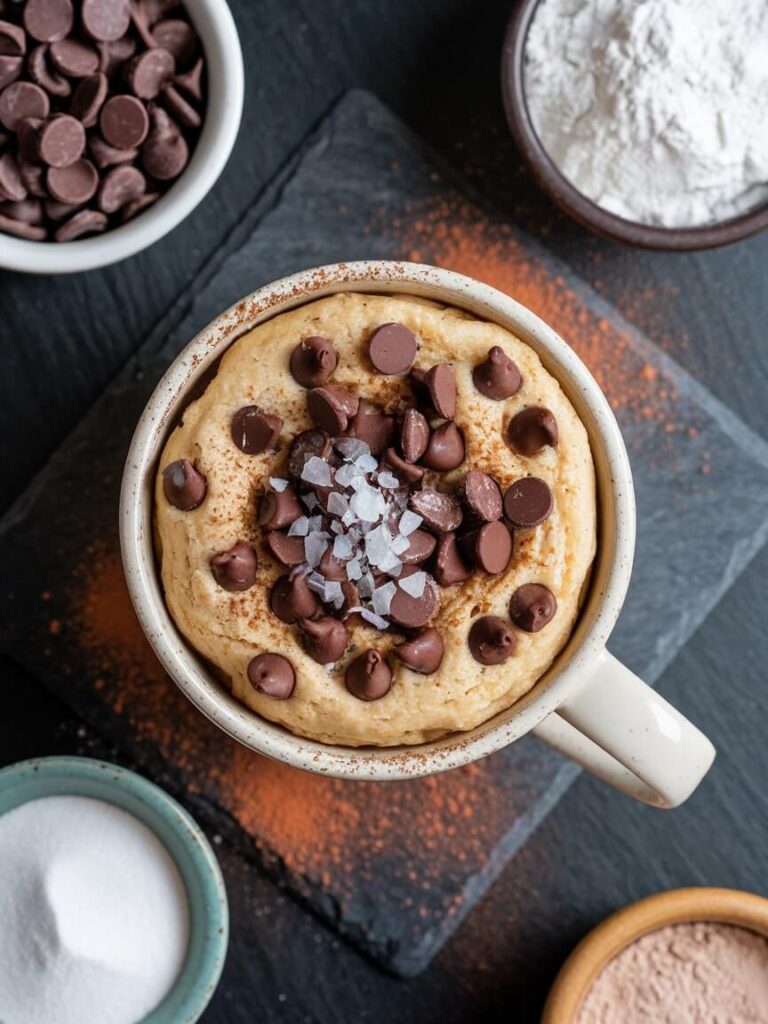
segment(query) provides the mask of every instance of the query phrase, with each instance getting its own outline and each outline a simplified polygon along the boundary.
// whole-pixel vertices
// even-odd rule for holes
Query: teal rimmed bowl
[[[166,848],[176,864],[186,889],[190,915],[190,938],[185,964],[174,986],[163,1001],[140,1024],[193,1024],[198,1021],[212,996],[222,972],[228,943],[229,919],[226,892],[218,862],[206,838],[192,817],[165,792],[139,775],[113,764],[88,758],[58,756],[24,761],[0,770],[0,815],[32,800],[50,796],[69,795],[88,797],[109,802],[132,814],[153,831]]]

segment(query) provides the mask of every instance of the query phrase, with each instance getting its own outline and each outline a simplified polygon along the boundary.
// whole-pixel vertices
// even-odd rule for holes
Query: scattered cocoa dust
[[[422,917],[457,912],[462,879],[485,866],[489,852],[512,823],[515,808],[486,762],[439,776],[400,783],[349,782],[303,773],[255,754],[230,739],[204,718],[169,680],[142,633],[129,601],[118,551],[103,543],[90,548],[76,571],[64,633],[93,674],[98,698],[127,723],[134,743],[152,745],[164,760],[178,768],[188,791],[211,800],[231,816],[269,858],[277,857],[292,871],[330,889],[342,903],[363,880],[374,883],[382,877],[382,861],[387,861],[388,882],[403,878],[402,906],[415,906]],[[519,780],[520,801],[524,803],[526,781]],[[63,630],[51,620],[51,634],[58,637]]]

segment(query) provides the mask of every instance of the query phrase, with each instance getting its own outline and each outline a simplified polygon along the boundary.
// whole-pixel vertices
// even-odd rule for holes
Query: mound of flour
[[[526,46],[525,89],[531,116],[541,142],[558,168],[579,190],[603,208],[633,221],[668,227],[697,226],[732,217],[768,199],[768,3],[757,0],[542,0],[533,19]]]

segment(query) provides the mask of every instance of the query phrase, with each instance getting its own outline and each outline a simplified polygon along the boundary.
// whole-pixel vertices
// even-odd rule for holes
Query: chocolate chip
[[[82,78],[75,91],[70,107],[70,113],[81,121],[86,128],[92,127],[96,124],[100,110],[106,100],[108,89],[108,81],[106,76],[102,71]],[[135,158],[135,151],[127,151],[133,154],[128,157],[129,160]],[[97,160],[99,167],[103,165]]]
[[[496,575],[505,571],[511,561],[513,546],[512,535],[504,522],[496,521],[486,524],[477,530],[471,531],[462,538],[462,545],[466,551],[470,552],[475,564],[489,574]]]
[[[241,592],[250,588],[256,580],[258,564],[257,555],[253,548],[245,542],[239,541],[228,550],[214,555],[210,561],[212,574],[220,587],[229,592]]]
[[[146,191],[146,180],[141,172],[135,167],[126,165],[117,167],[111,170],[102,180],[97,199],[98,206],[105,214],[111,214],[121,209],[128,203],[138,198]]]
[[[473,658],[480,663],[488,666],[500,664],[507,660],[514,652],[516,645],[516,637],[512,628],[503,618],[496,616],[484,616],[473,623],[468,635],[468,645]]]
[[[305,560],[304,538],[297,536],[290,536],[281,530],[275,530],[267,533],[265,540],[268,548],[275,558],[283,565],[293,567],[302,564]]]
[[[100,57],[99,70],[111,77],[122,73],[123,66],[134,56],[137,48],[136,41],[130,36],[125,36],[120,39],[110,42],[97,42],[97,49]]]
[[[86,32],[95,40],[103,42],[110,42],[118,40],[127,33],[130,23],[130,12],[128,0],[83,0],[80,13],[83,26]]]
[[[537,632],[549,623],[555,615],[557,608],[556,598],[546,586],[535,583],[523,584],[517,589],[510,600],[510,616],[515,625],[526,632],[533,633]]]
[[[26,37],[23,29],[19,26],[4,20],[0,20],[0,55],[6,56],[17,57],[23,56],[26,51]]]
[[[283,529],[288,526],[301,516],[303,512],[295,493],[291,487],[286,487],[282,492],[269,491],[264,494],[259,505],[258,522],[265,532],[278,529]]]
[[[501,492],[493,478],[481,471],[472,468],[467,474],[464,481],[462,495],[466,506],[472,518],[484,522],[492,522],[497,520],[501,517],[503,508]]]
[[[455,374],[453,368],[447,364],[437,364],[429,369],[424,377],[424,381],[432,406],[439,415],[450,420],[455,416],[457,401],[457,390]]]
[[[383,461],[404,484],[416,484],[425,476],[425,469],[416,465],[411,464],[404,461],[393,447],[389,447],[384,454]]]
[[[47,234],[45,228],[29,224],[4,215],[0,212],[0,231],[28,240],[35,241],[40,241],[45,239]]]
[[[100,59],[96,50],[72,38],[66,38],[52,43],[48,51],[54,68],[63,75],[74,78],[79,78],[92,74],[98,70]]]
[[[0,204],[0,213],[5,216],[29,225],[40,226],[44,221],[45,214],[42,205],[38,200],[32,199],[26,199],[17,201],[7,202]]]
[[[45,214],[51,220],[56,221],[60,221],[72,216],[79,208],[73,205],[60,203],[54,200],[48,199],[45,203]]]
[[[77,213],[58,228],[54,235],[55,241],[60,242],[73,241],[88,234],[99,233],[105,231],[108,223],[106,216],[102,213],[94,210],[84,210]]]
[[[20,151],[18,162],[20,176],[25,187],[30,195],[39,198],[46,198],[48,194],[45,187],[44,178],[44,168],[24,157]]]
[[[319,664],[329,664],[335,662],[344,654],[350,640],[348,628],[339,620],[330,616],[326,616],[311,620],[304,618],[299,622],[303,633],[304,646],[308,655]]]
[[[292,477],[300,478],[307,460],[312,457],[322,458],[327,461],[330,457],[332,452],[332,444],[327,434],[322,431],[313,429],[302,432],[296,436],[291,444],[288,460],[288,472]]]
[[[23,81],[14,81],[0,93],[0,123],[9,131],[15,131],[17,125],[23,118],[34,118],[47,119],[50,108],[50,102],[48,96],[44,90],[34,83]]]
[[[239,449],[249,455],[258,454],[276,447],[283,422],[280,417],[262,411],[258,406],[250,405],[239,409],[234,415],[231,422],[231,435],[234,442]]]
[[[357,698],[364,701],[374,701],[382,698],[388,693],[392,685],[392,672],[383,655],[378,651],[370,649],[353,660],[347,668],[345,675],[345,684],[348,691]]]
[[[289,362],[290,372],[296,382],[307,388],[313,388],[325,384],[337,366],[338,359],[337,354],[331,342],[326,338],[319,336],[311,336],[301,340],[292,351]]]
[[[417,529],[408,536],[409,546],[397,556],[403,564],[419,564],[427,560],[433,552],[437,544],[437,539],[425,530],[421,530]]]
[[[204,500],[207,490],[206,478],[197,470],[189,459],[181,459],[167,465],[162,473],[163,483],[163,491],[167,501],[174,507],[182,511],[190,511],[198,507]]]
[[[188,22],[177,19],[169,19],[158,22],[152,29],[151,34],[155,46],[168,50],[180,65],[184,66],[193,58],[198,42],[197,37],[192,27]]]
[[[0,155],[0,195],[4,198],[11,201],[20,201],[25,199],[27,195],[27,190],[22,181],[18,164],[15,158],[9,151]]]
[[[258,692],[275,699],[285,700],[290,698],[294,691],[296,682],[294,669],[290,662],[283,656],[272,653],[265,653],[254,657],[249,663],[247,669],[247,676],[254,689]]]
[[[303,618],[309,619],[314,617],[320,611],[320,601],[316,594],[309,589],[305,577],[300,574],[293,576],[287,574],[278,578],[272,588],[270,595],[270,607],[277,618],[286,623],[292,624]]]
[[[92,135],[88,143],[90,153],[97,166],[101,169],[116,165],[121,165],[133,162],[138,155],[138,150],[134,149],[124,150],[112,147],[97,135]]]
[[[412,332],[405,325],[390,323],[378,327],[370,337],[368,349],[369,357],[374,367],[379,373],[390,375],[405,373],[411,365],[416,354],[417,346],[416,340]]]
[[[21,72],[23,64],[23,58],[5,55],[0,54],[0,91],[8,85],[15,81],[19,76]]]
[[[95,194],[98,184],[98,174],[94,166],[89,160],[82,158],[67,166],[60,168],[53,167],[49,168],[46,177],[47,188],[53,198],[59,202],[79,205],[87,202]]]
[[[324,552],[317,567],[317,571],[329,582],[341,582],[348,579],[344,562],[334,555],[332,545],[329,543]]]
[[[553,495],[546,482],[536,477],[524,477],[513,483],[505,493],[503,503],[504,513],[513,526],[527,528],[538,526],[550,516],[553,508]]]
[[[447,421],[436,428],[431,433],[427,448],[420,460],[422,464],[431,469],[441,472],[446,472],[459,466],[465,460],[465,445],[462,432],[453,421]]]
[[[546,408],[531,405],[515,415],[510,422],[507,429],[507,440],[512,449],[517,453],[523,456],[529,457],[538,453],[546,446],[557,446],[559,437],[557,423],[553,414]]]
[[[434,628],[428,628],[419,633],[412,639],[395,646],[393,650],[394,655],[408,668],[421,674],[432,674],[438,669],[442,661],[444,653],[444,641],[439,631]]]
[[[409,497],[409,507],[421,517],[428,528],[441,532],[456,530],[462,522],[463,516],[460,502],[454,495],[440,492],[432,489],[426,489],[411,493]]]
[[[160,197],[160,193],[154,192],[152,193],[145,193],[135,199],[128,202],[122,209],[121,218],[123,223],[127,222],[156,202]]]
[[[143,104],[137,97],[126,95],[118,95],[112,97],[105,102],[100,111],[99,122],[101,133],[107,143],[117,149],[126,150],[138,147],[147,138],[149,129],[149,117]]]
[[[517,366],[507,355],[501,347],[495,346],[489,350],[486,360],[474,368],[472,374],[474,384],[477,390],[487,398],[498,401],[509,398],[518,391],[522,383],[522,376]]]
[[[197,111],[178,91],[172,83],[166,82],[161,89],[160,100],[176,122],[187,128],[193,129],[199,127],[202,122],[201,116]]]
[[[143,165],[148,174],[161,181],[169,181],[175,178],[184,170],[189,158],[189,152],[187,144],[176,125],[173,131],[152,130],[142,148],[142,157]],[[160,123],[160,114],[166,113],[155,108],[152,113],[153,124]]]
[[[337,613],[346,619],[353,613],[351,609],[359,609],[361,604],[358,590],[355,584],[349,580],[341,581],[341,587],[343,599],[343,604]]]
[[[188,95],[192,99],[199,102],[202,98],[202,75],[204,64],[203,59],[199,58],[192,68],[187,72],[175,76],[174,83],[177,87]]]
[[[395,428],[395,422],[394,417],[386,414],[378,407],[365,400],[361,400],[356,414],[350,421],[346,432],[346,436],[354,437],[368,444],[371,454],[378,457],[390,446],[394,436]]]
[[[81,122],[69,115],[59,115],[48,122],[40,131],[38,138],[38,148],[40,160],[51,168],[64,168],[68,167],[81,157],[84,150],[86,141],[85,130]]]
[[[458,544],[456,534],[452,532],[441,533],[438,539],[434,565],[434,576],[439,585],[443,587],[452,586],[464,582],[472,575],[472,566],[465,561]]]
[[[60,40],[66,37],[72,29],[74,18],[73,6],[70,0],[28,0],[24,6],[23,17],[24,27],[31,37],[40,42],[52,42]]]
[[[354,416],[358,410],[359,402],[358,398],[342,388],[329,386],[314,388],[307,393],[307,405],[310,416],[317,427],[332,437],[340,435],[347,429],[349,418]]]
[[[16,134],[19,157],[36,164],[39,159],[38,142],[40,130],[46,124],[42,118],[27,117],[19,121],[16,127]],[[38,168],[42,176],[42,169]]]
[[[390,605],[389,616],[393,621],[407,628],[419,628],[427,624],[435,615],[439,609],[440,603],[440,597],[438,587],[433,577],[427,573],[425,586],[421,596],[417,598],[408,593],[400,587],[399,583],[413,573],[420,570],[414,566],[405,566],[397,582],[397,589]]]
[[[28,73],[33,82],[40,86],[53,96],[66,98],[71,94],[72,88],[70,82],[51,67],[48,58],[48,48],[46,44],[41,44],[33,50],[29,57],[27,64]]]
[[[126,76],[131,91],[138,97],[144,100],[151,100],[158,96],[163,85],[175,74],[175,62],[173,57],[168,51],[161,48],[156,48],[151,50],[145,50],[132,59],[127,69]]]
[[[424,415],[412,407],[405,411],[401,432],[400,443],[405,461],[409,463],[415,463],[420,459],[426,450],[430,439],[430,427]]]

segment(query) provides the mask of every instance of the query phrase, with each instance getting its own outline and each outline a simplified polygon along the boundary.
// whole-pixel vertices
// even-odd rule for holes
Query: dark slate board
[[[346,96],[148,338],[139,353],[2,522],[0,570],[13,587],[0,602],[0,640],[4,648],[135,758],[153,776],[309,907],[389,970],[407,975],[422,969],[569,786],[578,771],[532,740],[525,740],[483,762],[438,778],[399,784],[347,783],[307,776],[252,755],[210,727],[166,680],[137,630],[120,577],[116,533],[116,510],[122,461],[137,415],[161,372],[180,347],[218,311],[260,284],[301,267],[342,259],[413,256],[466,271],[504,287],[553,322],[593,366],[617,411],[632,457],[638,490],[640,533],[634,580],[612,649],[653,682],[764,542],[768,528],[768,446],[540,246],[464,199],[420,143],[371,95],[355,91]]]

